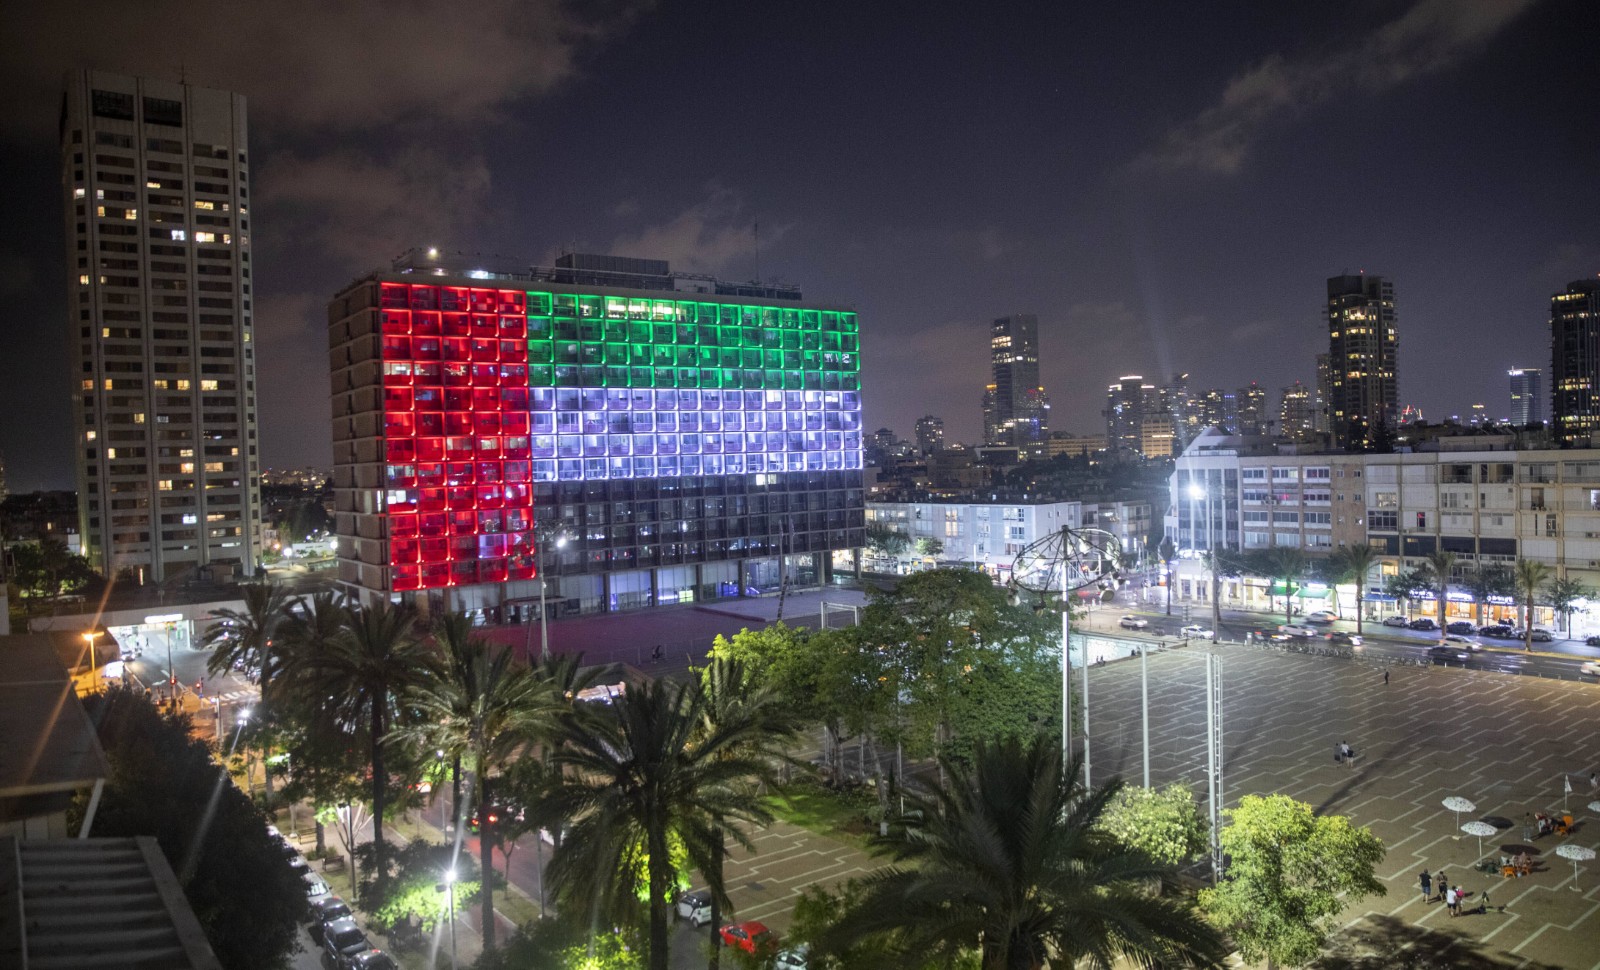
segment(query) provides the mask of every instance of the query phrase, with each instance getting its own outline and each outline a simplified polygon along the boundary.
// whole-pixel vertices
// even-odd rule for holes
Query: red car
[[[778,944],[777,936],[758,920],[722,926],[718,937],[722,945],[737,947],[753,955],[766,955],[777,952]]]

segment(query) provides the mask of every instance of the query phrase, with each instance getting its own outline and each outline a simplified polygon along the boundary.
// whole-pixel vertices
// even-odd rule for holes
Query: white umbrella
[[[1574,884],[1571,888],[1575,891],[1580,890],[1576,882],[1578,874],[1578,862],[1593,860],[1596,856],[1595,850],[1587,847],[1571,843],[1561,844],[1556,849],[1556,855],[1572,860],[1574,865]]]
[[[1480,857],[1482,854],[1482,838],[1496,834],[1497,830],[1493,825],[1482,821],[1471,821],[1460,827],[1463,831],[1478,838]]]
[[[1588,804],[1588,809],[1595,812],[1600,813],[1600,800],[1596,800]]]
[[[1459,817],[1462,812],[1473,812],[1477,810],[1475,804],[1460,796],[1452,796],[1443,800],[1443,806],[1456,813],[1456,820],[1458,827],[1460,824]],[[1452,838],[1459,839],[1459,835]]]

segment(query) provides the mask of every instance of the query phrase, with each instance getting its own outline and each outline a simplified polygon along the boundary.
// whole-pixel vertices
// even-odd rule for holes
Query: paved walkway
[[[753,839],[756,852],[734,847],[726,865],[725,878],[730,897],[737,906],[737,917],[741,920],[759,920],[782,935],[790,927],[795,902],[801,891],[812,885],[832,886],[853,877],[859,877],[885,864],[853,846],[781,821],[759,832]]]
[[[1442,967],[1502,966],[1600,969],[1600,867],[1583,862],[1575,880],[1571,862],[1554,855],[1557,844],[1568,841],[1593,848],[1600,840],[1600,812],[1590,810],[1589,774],[1600,759],[1600,686],[1433,667],[1395,667],[1386,687],[1379,669],[1364,663],[1224,647],[1225,805],[1234,805],[1242,794],[1283,793],[1370,827],[1389,847],[1379,871],[1389,895],[1349,907],[1340,943],[1348,951],[1340,967],[1399,967],[1398,950],[1413,948]],[[1192,649],[1150,658],[1152,784],[1184,779],[1205,799],[1204,667]],[[1117,774],[1136,783],[1141,775],[1139,664],[1124,661],[1090,670],[1093,781]],[[1480,857],[1476,838],[1460,834],[1456,817],[1441,804],[1449,796],[1464,796],[1478,807],[1459,821],[1483,819],[1501,827],[1500,835],[1483,841],[1483,855],[1497,858],[1527,844],[1539,862],[1531,878],[1507,880],[1471,870]],[[1494,907],[1485,915],[1450,919],[1440,903],[1422,903],[1416,876],[1443,867],[1449,880],[1476,894],[1488,889]],[[1578,823],[1573,837],[1520,841],[1524,812],[1562,809],[1564,780],[1574,787],[1567,804]],[[1359,752],[1353,768],[1333,763],[1334,745],[1343,739]]]

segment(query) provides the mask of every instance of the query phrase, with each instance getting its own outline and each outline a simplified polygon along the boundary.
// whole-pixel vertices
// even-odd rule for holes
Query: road
[[[1562,640],[1535,644],[1534,653],[1525,652],[1520,642],[1469,635],[1463,643],[1448,644],[1469,652],[1467,661],[1438,661],[1447,665],[1512,674],[1541,676],[1595,682],[1595,678],[1580,674],[1580,664],[1600,657],[1600,649],[1576,641]],[[1198,607],[1191,608],[1192,619],[1184,619],[1182,606],[1175,603],[1170,617],[1163,608],[1144,604],[1108,603],[1094,605],[1086,616],[1074,622],[1078,628],[1154,640],[1177,639],[1181,627],[1193,623],[1209,628],[1212,620],[1211,610]],[[1395,662],[1428,660],[1428,648],[1440,645],[1440,633],[1364,623],[1362,629],[1364,644],[1355,651],[1369,659]],[[1223,641],[1243,641],[1251,631],[1275,631],[1284,621],[1283,615],[1223,609],[1218,638]],[[1135,614],[1150,624],[1144,630],[1130,630],[1119,627],[1120,617]],[[1324,633],[1356,631],[1356,623],[1343,620],[1319,627]],[[1318,640],[1292,641],[1317,645]]]

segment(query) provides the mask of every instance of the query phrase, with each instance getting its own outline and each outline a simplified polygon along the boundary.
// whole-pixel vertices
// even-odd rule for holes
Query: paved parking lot
[[[1593,848],[1600,844],[1600,814],[1585,807],[1600,795],[1590,791],[1589,775],[1600,763],[1600,685],[1431,667],[1395,667],[1386,686],[1376,665],[1236,647],[1223,649],[1225,805],[1245,794],[1283,793],[1370,827],[1389,848],[1379,872],[1389,895],[1354,905],[1344,914],[1343,952],[1329,967],[1480,966],[1600,968],[1600,866],[1584,862],[1575,881],[1572,864],[1554,852],[1566,840]],[[1204,666],[1192,648],[1150,658],[1152,784],[1188,781],[1205,795]],[[1139,662],[1125,661],[1090,670],[1093,780],[1117,774],[1137,783],[1141,775]],[[1462,795],[1477,806],[1460,821],[1501,819],[1501,835],[1484,841],[1484,854],[1499,857],[1503,846],[1520,845],[1524,812],[1562,809],[1565,779],[1574,787],[1567,803],[1578,824],[1571,839],[1548,836],[1531,843],[1538,864],[1530,878],[1506,880],[1471,870],[1479,857],[1476,839],[1461,834],[1443,799]],[[1441,869],[1472,893],[1489,890],[1492,909],[1485,915],[1450,919],[1440,903],[1423,904],[1416,876]],[[1333,763],[1334,746],[1343,739],[1359,752],[1353,768]]]

